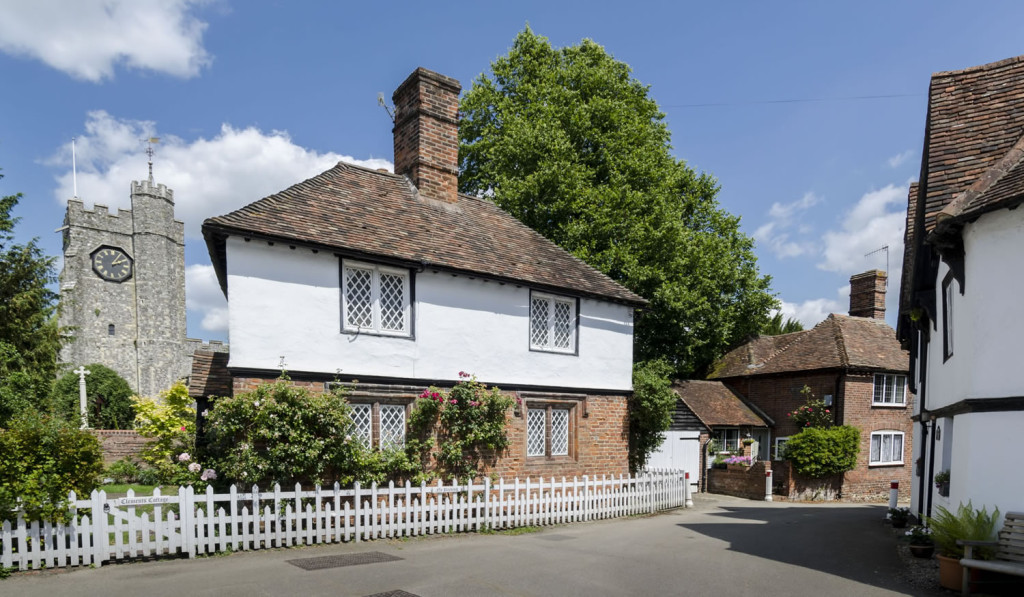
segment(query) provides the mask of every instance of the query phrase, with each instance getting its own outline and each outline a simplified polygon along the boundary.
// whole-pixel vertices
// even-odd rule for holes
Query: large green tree
[[[60,337],[55,315],[58,296],[47,286],[56,280],[54,258],[44,255],[35,238],[24,244],[14,244],[14,228],[19,219],[12,216],[12,212],[21,197],[21,193],[0,198],[0,426],[4,426],[13,414],[28,408],[48,408],[47,400],[56,371]]]
[[[651,302],[637,320],[635,356],[638,361],[663,360],[675,376],[701,375],[730,345],[761,330],[776,302],[769,289],[769,278],[758,274],[752,239],[739,230],[739,219],[723,210],[715,200],[719,187],[714,177],[696,171],[671,155],[670,135],[657,104],[649,96],[649,88],[633,78],[629,66],[613,58],[601,46],[587,39],[572,47],[557,48],[527,28],[518,35],[509,53],[492,63],[491,73],[479,76],[461,101],[460,190],[492,197],[497,204],[557,244]]]

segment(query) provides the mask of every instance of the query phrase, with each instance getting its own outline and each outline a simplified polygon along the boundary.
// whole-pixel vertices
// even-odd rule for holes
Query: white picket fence
[[[69,497],[70,521],[66,524],[46,522],[4,521],[0,530],[0,565],[22,570],[74,566],[101,566],[104,562],[142,557],[209,554],[219,552],[365,540],[579,522],[650,513],[684,506],[690,498],[690,487],[682,471],[648,470],[637,476],[513,481],[429,485],[379,486],[323,489],[284,491],[278,486],[262,493],[256,486],[244,494],[232,486],[227,494],[217,494],[211,489],[196,495],[191,486],[180,488],[177,494],[163,496],[157,488],[152,496],[108,498],[104,491],[93,491],[88,500],[78,500],[73,491]]]

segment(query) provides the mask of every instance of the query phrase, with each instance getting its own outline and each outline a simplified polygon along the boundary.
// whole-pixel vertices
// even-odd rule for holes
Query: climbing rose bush
[[[833,426],[835,418],[831,407],[826,406],[824,401],[819,399],[815,399],[810,388],[806,384],[801,392],[805,399],[805,403],[793,411],[787,413],[787,418],[790,418],[798,428],[802,429],[811,428],[828,428]]]

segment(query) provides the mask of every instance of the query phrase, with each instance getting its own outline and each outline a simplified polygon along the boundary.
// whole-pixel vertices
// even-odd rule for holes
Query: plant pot
[[[944,482],[942,483],[937,483],[936,486],[938,490],[939,495],[943,497],[949,497],[949,482]]]
[[[895,519],[891,519],[891,526],[894,528],[905,528],[907,525],[907,519],[899,519],[893,518]]]
[[[934,545],[929,544],[927,545],[920,545],[910,544],[909,548],[912,555],[917,558],[931,558],[934,552]]]
[[[963,572],[963,568],[960,564],[959,559],[955,557],[950,557],[939,554],[935,556],[939,562],[939,575],[940,585],[945,588],[957,591],[962,590]],[[970,569],[970,591],[973,592],[977,591],[982,571],[978,569]]]

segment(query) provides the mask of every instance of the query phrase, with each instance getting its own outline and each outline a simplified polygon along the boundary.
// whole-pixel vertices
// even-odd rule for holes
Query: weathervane
[[[160,139],[157,137],[151,137],[146,140],[147,144],[147,148],[145,151],[149,159],[148,162],[148,179],[151,185],[153,182],[153,161],[152,161],[154,153],[153,144],[159,143]]]

